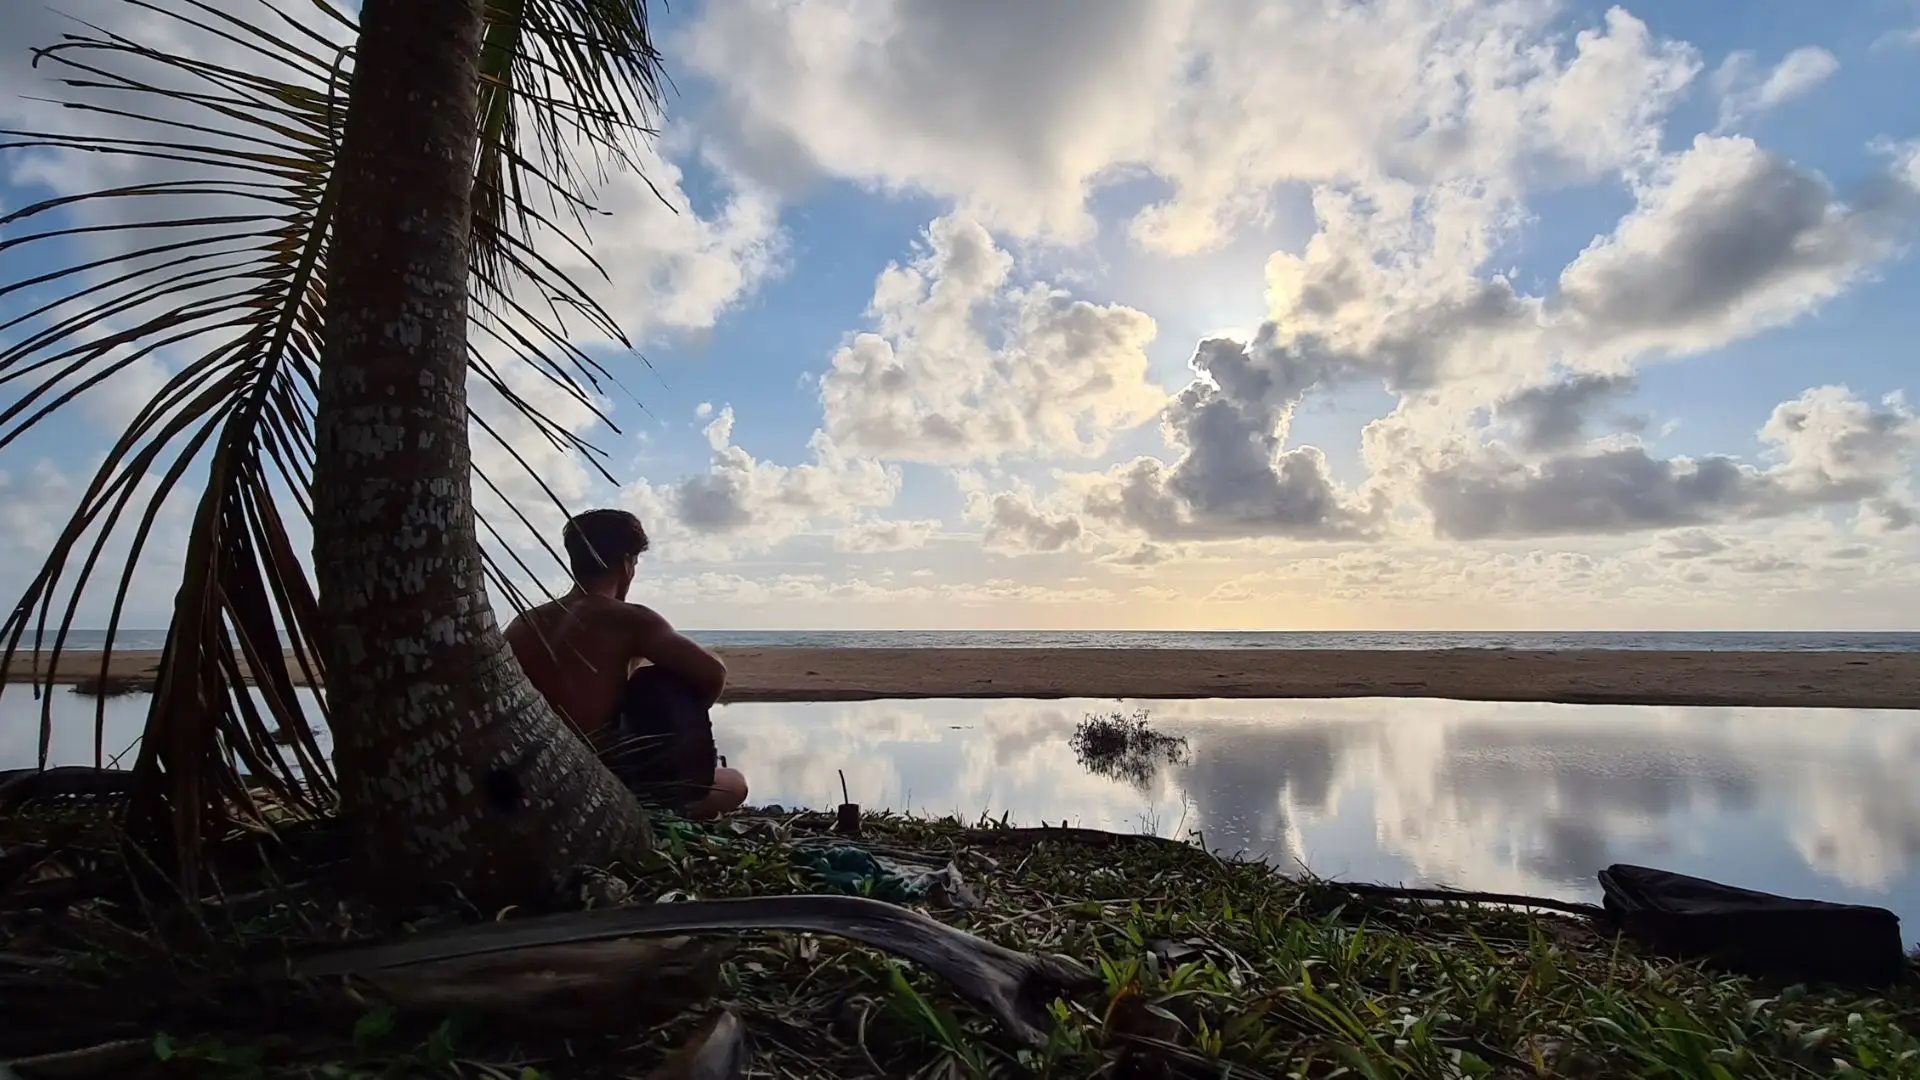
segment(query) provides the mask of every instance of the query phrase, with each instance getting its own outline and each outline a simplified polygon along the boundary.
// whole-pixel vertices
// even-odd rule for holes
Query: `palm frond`
[[[549,445],[576,456],[609,482],[618,482],[605,467],[603,450],[552,420],[517,391],[505,372],[530,369],[590,412],[598,425],[620,432],[594,398],[612,386],[632,397],[604,365],[574,342],[594,336],[633,350],[619,323],[579,280],[542,252],[549,245],[561,245],[603,281],[609,277],[587,247],[588,221],[596,212],[589,198],[610,164],[642,175],[631,149],[654,134],[665,80],[652,40],[644,0],[486,0],[488,26],[481,59],[480,143],[473,202],[472,263],[475,322],[470,355],[472,374]],[[472,407],[475,426],[516,461],[562,518],[569,509],[476,405]],[[515,507],[495,479],[476,469],[476,478],[504,504],[559,567],[566,565],[543,531]],[[517,611],[526,605],[517,584],[490,562],[492,583]],[[501,539],[495,526],[482,521],[490,536]]]
[[[163,6],[124,0],[128,11],[201,31],[256,69],[158,50],[97,26],[36,51],[35,61],[77,98],[66,106],[114,133],[0,132],[0,147],[110,155],[146,170],[189,174],[37,202],[0,219],[0,250],[23,248],[54,268],[0,287],[0,299],[63,286],[66,291],[7,320],[27,333],[0,354],[0,381],[19,392],[0,414],[1,449],[75,400],[144,364],[177,365],[109,450],[59,538],[0,632],[8,664],[31,629],[33,650],[52,653],[41,677],[48,691],[77,610],[110,538],[132,520],[132,536],[107,618],[102,676],[119,632],[134,574],[164,504],[193,473],[205,473],[152,705],[135,764],[130,823],[190,867],[206,812],[223,815],[250,807],[240,768],[290,806],[313,808],[331,790],[332,776],[293,689],[297,681],[318,682],[312,588],[286,533],[277,490],[304,491],[313,450],[310,426],[287,421],[312,394],[323,305],[319,275],[331,211],[328,164],[343,114],[343,48],[249,24],[196,0]],[[53,718],[50,692],[41,709],[41,767],[45,766]],[[95,716],[96,765],[103,754],[104,701]],[[275,729],[292,735],[294,762],[275,743]],[[257,706],[242,677],[242,665],[260,689]]]
[[[0,667],[25,646],[48,655],[37,689],[49,691],[83,594],[116,535],[132,533],[106,622],[104,676],[138,564],[167,500],[202,478],[152,704],[138,753],[129,823],[189,874],[206,830],[252,809],[248,785],[265,787],[284,805],[316,810],[330,798],[334,781],[296,689],[322,683],[316,598],[287,515],[311,522],[314,399],[326,303],[322,285],[333,206],[332,157],[344,124],[355,25],[327,0],[253,0],[241,14],[201,0],[119,0],[128,14],[210,42],[213,55],[180,55],[94,25],[35,52],[89,131],[0,131],[0,149],[106,156],[156,176],[33,204],[0,218],[0,253],[37,254],[38,271],[0,287],[0,332],[16,336],[0,353],[0,450],[81,398],[148,365],[163,364],[165,383],[116,438],[44,562],[0,629]],[[662,87],[642,0],[488,0],[475,206],[473,375],[538,437],[605,470],[599,450],[516,391],[513,373],[532,371],[611,427],[594,396],[618,382],[575,340],[594,333],[626,346],[617,321],[543,249],[557,240],[603,278],[584,241],[594,182],[582,159],[632,166],[629,148],[650,133]],[[540,578],[493,524],[482,519],[489,578],[516,609],[529,600],[515,581]],[[497,423],[477,408],[473,425],[502,444],[553,507],[567,509]],[[496,476],[481,482],[564,565]],[[45,767],[53,721],[50,696],[41,707],[41,767]],[[104,701],[95,716],[96,765],[103,756]]]

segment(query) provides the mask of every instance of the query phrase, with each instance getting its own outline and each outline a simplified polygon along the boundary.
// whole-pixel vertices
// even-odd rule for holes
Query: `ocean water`
[[[1007,699],[734,704],[714,714],[717,746],[748,777],[756,803],[829,809],[840,801],[840,772],[854,800],[867,807],[1161,833],[1347,880],[1435,884],[1593,901],[1597,871],[1616,861],[1649,865],[1790,895],[1882,905],[1903,916],[1906,940],[1920,940],[1920,784],[1920,711],[1640,707],[1386,699],[1126,701],[1120,709],[1146,708],[1156,729],[1186,740],[1178,754],[1103,770],[1076,757],[1069,740],[1084,715],[1115,709],[1114,701]],[[91,763],[94,752],[94,698],[54,692],[53,763]],[[0,696],[0,770],[33,764],[40,704],[17,688]],[[148,702],[142,695],[107,700],[104,751],[109,759],[136,742]]]
[[[1454,649],[1703,651],[1863,651],[1920,652],[1920,632],[1699,632],[1673,631],[1563,632],[1399,631],[1065,631],[921,630],[688,630],[689,636],[711,647],[920,648],[1107,648],[1336,650],[1431,650]],[[164,646],[164,630],[122,630],[115,636],[116,649],[156,650]],[[97,650],[103,645],[102,630],[75,630],[68,636],[68,650]]]

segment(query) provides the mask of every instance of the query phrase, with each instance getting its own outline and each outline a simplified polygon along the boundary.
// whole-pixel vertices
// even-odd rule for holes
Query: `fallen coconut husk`
[[[712,998],[720,982],[720,964],[727,951],[725,944],[676,937],[577,942],[484,953],[365,972],[356,978],[373,994],[404,1011],[437,1015],[466,1013],[531,1029],[555,1032],[637,1030],[664,1022]]]
[[[647,1080],[737,1080],[745,1075],[748,1052],[744,1027],[736,1013],[724,1009],[714,1019],[697,1031],[684,1047],[647,1076]]]

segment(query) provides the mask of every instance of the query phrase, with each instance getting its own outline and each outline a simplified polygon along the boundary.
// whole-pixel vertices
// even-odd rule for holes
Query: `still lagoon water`
[[[1593,706],[1396,699],[1119,702],[1071,699],[752,703],[721,707],[714,722],[721,751],[750,778],[755,803],[827,808],[841,802],[841,772],[853,799],[867,807],[1057,823],[1198,837],[1214,850],[1248,853],[1329,878],[1455,886],[1587,900],[1598,898],[1594,872],[1612,862],[1638,862],[1793,895],[1878,904],[1899,912],[1908,941],[1920,940],[1920,784],[1920,712]],[[1184,753],[1124,775],[1103,775],[1082,765],[1068,740],[1086,714],[1147,709],[1157,730],[1186,739]],[[39,704],[18,685],[0,696],[0,768],[30,766],[36,751]],[[93,700],[56,690],[53,763],[92,762]],[[110,757],[137,738],[146,700],[130,697],[108,701],[105,746]]]

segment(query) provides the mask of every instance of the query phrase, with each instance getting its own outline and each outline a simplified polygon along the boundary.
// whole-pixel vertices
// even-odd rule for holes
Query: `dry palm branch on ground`
[[[0,285],[0,450],[90,393],[158,364],[164,381],[116,436],[41,567],[0,629],[0,667],[23,649],[52,653],[34,690],[45,694],[85,590],[103,571],[112,579],[106,649],[120,630],[135,567],[148,556],[167,501],[194,498],[157,688],[136,757],[128,826],[183,875],[191,875],[202,842],[232,822],[259,821],[243,774],[288,806],[312,812],[330,800],[333,780],[294,688],[321,681],[316,596],[300,554],[311,519],[314,397],[325,317],[324,273],[334,204],[333,158],[343,128],[356,29],[349,14],[321,0],[116,0],[125,24],[84,25],[34,54],[72,121],[60,130],[0,130],[0,151],[111,159],[124,181],[27,205],[0,218],[0,253],[31,269]],[[485,394],[473,405],[472,427],[500,444],[526,477],[475,476],[499,508],[480,518],[489,580],[518,609],[527,602],[519,583],[540,580],[500,529],[527,529],[559,563],[545,535],[504,486],[519,478],[566,510],[503,432],[508,421],[604,470],[601,451],[515,390],[530,376],[545,380],[612,427],[596,400],[618,381],[575,341],[595,334],[627,347],[619,326],[580,277],[552,261],[556,242],[601,277],[582,240],[593,184],[608,163],[630,167],[632,138],[646,135],[661,93],[642,0],[488,0],[472,243],[472,370]],[[41,705],[40,761],[44,767],[54,723],[50,698]],[[104,745],[104,699],[93,717],[96,760],[120,749]],[[205,47],[149,48],[163,34]]]

